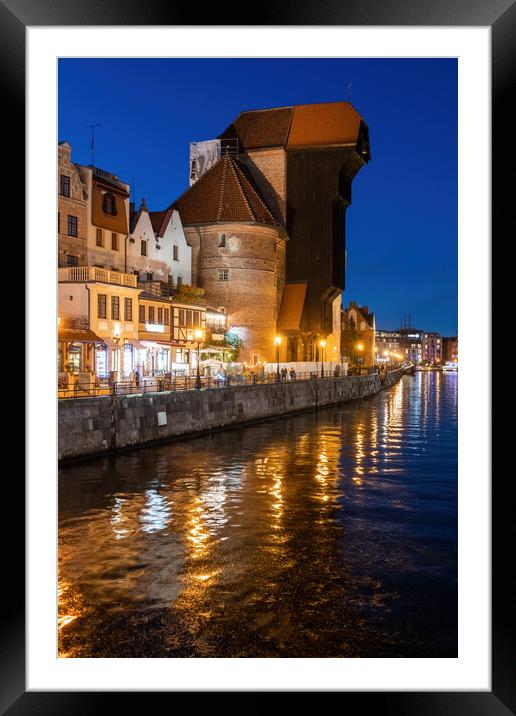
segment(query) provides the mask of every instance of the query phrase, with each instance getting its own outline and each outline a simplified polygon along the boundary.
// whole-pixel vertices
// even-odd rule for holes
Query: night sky
[[[189,142],[215,138],[242,110],[350,99],[369,126],[372,161],[354,178],[351,206],[347,214],[347,270],[344,303],[354,299],[376,313],[376,328],[399,328],[405,314],[411,314],[411,325],[447,335],[457,331],[457,61],[453,59],[67,59],[59,61],[59,141],[66,140],[72,144],[72,159],[81,164],[90,164],[90,131],[85,125],[101,123],[96,132],[95,165],[116,174],[129,184],[134,178],[136,203],[144,196],[151,211],[165,209],[188,185]]]

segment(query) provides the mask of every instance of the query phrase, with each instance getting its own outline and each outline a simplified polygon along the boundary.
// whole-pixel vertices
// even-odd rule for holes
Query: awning
[[[142,350],[146,350],[147,348],[148,347],[138,340],[133,339],[127,342],[134,347],[136,349]]]
[[[110,338],[105,337],[100,339],[102,343],[103,343],[109,348],[112,350],[116,350],[118,348],[123,347],[118,343]]]
[[[60,328],[58,331],[58,341],[75,342],[88,342],[93,343],[102,342],[105,340],[98,336],[92,331],[88,329],[68,328]]]
[[[284,289],[277,321],[277,329],[280,331],[299,331],[305,300],[307,289],[307,282],[300,282],[298,283],[286,283]]]

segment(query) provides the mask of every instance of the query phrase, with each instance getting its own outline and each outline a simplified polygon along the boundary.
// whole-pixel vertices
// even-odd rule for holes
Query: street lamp
[[[364,347],[362,343],[358,343],[356,346],[357,352],[358,350],[360,354],[363,351]],[[360,364],[359,371],[361,375],[361,369],[362,359],[360,356],[357,360],[358,360]]]
[[[195,389],[201,389],[200,364],[200,342],[203,336],[202,330],[196,329],[194,332],[194,336],[197,341],[197,357],[196,376],[196,380]]]
[[[321,350],[321,376],[323,379],[324,375],[324,359],[323,361],[324,356],[323,352],[326,346],[326,341],[322,339],[319,343]]]
[[[119,373],[120,358],[119,351],[119,344],[121,337],[119,332],[116,328],[113,333],[113,340],[116,345],[114,356],[114,366],[113,364],[115,374],[114,379],[115,383],[119,377],[118,373]]]
[[[276,351],[277,373],[277,382],[281,381],[280,380],[279,361],[279,347],[281,343],[281,339],[282,340],[280,336],[275,336],[274,341],[275,346],[276,344]]]

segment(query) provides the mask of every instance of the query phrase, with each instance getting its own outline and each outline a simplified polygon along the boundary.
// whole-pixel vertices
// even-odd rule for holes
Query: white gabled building
[[[158,281],[169,283],[174,286],[182,284],[191,284],[192,272],[192,250],[186,240],[181,221],[178,212],[170,209],[159,212],[149,212],[143,198],[139,209],[131,215],[130,235],[127,247],[127,272],[137,274],[141,282]]]

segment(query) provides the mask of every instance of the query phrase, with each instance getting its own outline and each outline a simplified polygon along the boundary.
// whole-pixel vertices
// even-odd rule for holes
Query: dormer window
[[[111,193],[105,193],[103,199],[103,209],[104,213],[112,215],[117,215],[116,204],[115,196]]]

